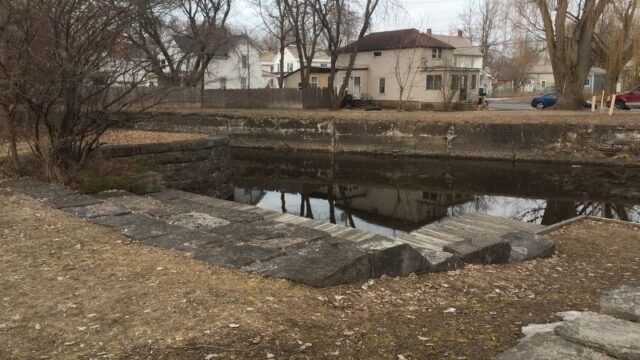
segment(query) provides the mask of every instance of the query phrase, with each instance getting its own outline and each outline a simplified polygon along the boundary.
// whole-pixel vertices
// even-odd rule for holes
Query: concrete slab
[[[425,258],[417,251],[412,247],[402,241],[378,235],[376,235],[363,241],[356,243],[358,247],[364,250],[368,253],[371,269],[371,273],[373,277],[378,277],[384,275],[395,277],[406,276],[412,273],[420,272],[425,266]]]
[[[440,272],[453,271],[464,267],[464,263],[461,258],[456,255],[455,254],[443,251],[435,250],[428,248],[415,247],[416,250],[422,255],[426,262],[424,267],[420,272]]]
[[[462,259],[465,263],[482,264],[494,264],[505,263],[509,261],[511,250],[509,243],[501,239],[490,236],[481,236],[456,242],[446,245],[442,248],[446,252],[453,253]]]
[[[611,316],[599,314],[591,312],[583,312],[576,319],[564,322],[555,328],[555,334],[565,339],[580,345],[603,352],[615,358],[625,360],[636,360],[640,359],[640,323],[636,323],[615,318]]]
[[[552,333],[538,333],[524,339],[518,345],[497,356],[495,360],[591,360],[613,360],[615,359],[604,354],[566,340]]]
[[[258,273],[267,276],[282,278],[318,287],[329,286],[365,281],[371,277],[371,268],[367,252],[357,246],[352,242],[335,238],[317,241],[305,246],[291,248],[284,255],[246,267],[246,270]]]
[[[79,207],[73,207],[64,209],[64,211],[72,213],[77,216],[82,218],[89,219],[100,217],[111,216],[118,216],[130,214],[132,212],[128,208],[108,202]]]
[[[190,212],[172,216],[166,221],[170,224],[175,225],[191,229],[196,229],[209,230],[213,229],[217,227],[228,225],[229,221],[212,216],[207,214],[196,212]]]
[[[240,268],[257,262],[266,261],[282,254],[281,250],[275,248],[256,246],[243,243],[226,243],[225,245],[217,247],[208,246],[199,248],[193,253],[193,257],[211,264],[231,268]]]
[[[194,254],[202,249],[220,247],[228,243],[221,237],[200,231],[188,229],[184,229],[178,231],[158,236],[142,239],[140,241],[146,244],[169,249],[183,251]]]
[[[500,237],[511,245],[511,251],[509,259],[510,262],[522,262],[534,259],[550,257],[555,253],[555,242],[551,239],[545,236],[535,234],[530,232],[520,230],[518,231],[512,231]]]
[[[640,287],[628,286],[625,285],[605,293],[600,300],[600,311],[605,314],[610,315],[619,319],[636,322],[640,322]]]
[[[142,240],[183,230],[181,227],[173,226],[161,221],[142,214],[128,214],[130,215],[116,216],[111,216],[89,219],[92,222],[107,226],[119,228],[121,229],[123,235],[135,240]]]

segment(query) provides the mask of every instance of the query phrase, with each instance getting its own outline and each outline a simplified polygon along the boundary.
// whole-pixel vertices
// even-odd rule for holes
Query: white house
[[[456,54],[456,43],[463,41],[461,33],[458,40],[448,36],[440,39],[431,34],[421,32],[416,29],[400,30],[372,33],[360,40],[357,45],[358,52],[353,72],[348,85],[349,93],[356,98],[371,100],[377,104],[391,106],[396,106],[399,101],[402,87],[402,100],[409,107],[422,109],[439,108],[444,102],[459,103],[470,103],[476,101],[483,74],[481,54],[470,49],[467,41]],[[351,43],[343,48],[338,59],[338,66],[346,66],[355,43]],[[344,78],[339,71],[338,79]]]
[[[300,61],[297,48],[296,46],[286,46],[284,53],[284,73],[290,73],[296,71],[301,68]],[[324,51],[317,50],[315,54],[312,62],[312,66],[317,67],[330,67],[330,59]],[[275,54],[272,60],[273,69],[272,72],[275,73],[280,73],[280,54],[278,50]]]
[[[212,44],[210,50],[214,55],[204,75],[204,85],[205,89],[235,89],[264,88],[264,83],[262,74],[261,51],[246,35],[232,35],[225,39],[224,44]],[[187,37],[177,35],[173,37],[178,49],[182,51],[188,51],[194,46]],[[186,65],[187,72],[190,65],[190,59]]]

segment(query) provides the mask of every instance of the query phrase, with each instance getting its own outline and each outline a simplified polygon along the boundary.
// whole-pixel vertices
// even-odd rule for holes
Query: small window
[[[242,89],[246,89],[247,87],[247,78],[245,77],[240,77],[240,88]]]
[[[460,75],[456,74],[452,74],[451,77],[451,84],[450,88],[453,90],[460,88]]]
[[[382,51],[374,51],[373,54],[374,57],[378,57],[382,56]]]
[[[543,89],[546,88],[546,81],[544,80],[542,81],[541,82],[541,86]]]
[[[442,75],[427,75],[427,80],[426,89],[429,90],[440,90],[442,86]]]
[[[312,88],[317,88],[318,86],[318,77],[312,76],[310,80],[310,84]]]
[[[220,89],[221,89],[225,90],[227,87],[227,79],[224,77],[220,77],[222,78],[219,78]]]
[[[328,64],[326,63],[321,63],[320,66],[323,67],[328,67]]]
[[[441,59],[442,57],[442,48],[433,48],[432,51],[432,59]]]
[[[248,67],[248,59],[247,55],[241,55],[241,65],[243,69],[247,69]]]
[[[293,72],[293,70],[294,64],[292,63],[287,63],[287,72]]]
[[[591,86],[591,75],[588,75],[585,81],[584,86]]]
[[[475,90],[477,85],[476,84],[477,79],[477,75],[473,74],[472,76],[471,74],[471,85],[470,89]]]
[[[379,94],[385,94],[386,90],[386,79],[384,78],[379,78]]]

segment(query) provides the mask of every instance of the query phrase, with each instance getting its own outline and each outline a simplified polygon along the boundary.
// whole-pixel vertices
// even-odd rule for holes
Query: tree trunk
[[[284,55],[285,49],[284,42],[282,42],[280,48],[279,70],[279,77],[278,82],[279,88],[283,88],[284,86],[284,76],[285,72],[284,67]]]
[[[21,167],[19,156],[17,148],[17,131],[15,121],[15,114],[9,116],[13,117],[8,119],[8,121],[10,141],[9,148],[9,170],[12,176],[16,177],[20,177],[22,172]]]
[[[557,102],[554,108],[571,110],[574,109],[581,109],[584,105],[584,83],[589,71],[582,73],[573,72],[567,73],[560,71],[554,76],[557,95]]]
[[[609,66],[605,75],[604,90],[609,94],[613,94],[617,92],[617,85],[624,65],[620,66],[616,65],[617,66]]]

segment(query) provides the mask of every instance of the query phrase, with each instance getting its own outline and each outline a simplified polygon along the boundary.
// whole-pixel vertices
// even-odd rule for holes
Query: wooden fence
[[[175,87],[156,88],[152,87],[142,87],[134,89],[128,89],[121,87],[114,87],[109,90],[109,98],[121,104],[140,107],[150,107],[154,106],[165,107],[221,108],[258,109],[285,108],[304,109],[331,108],[331,96],[330,89],[320,89],[316,88],[304,89],[247,89],[205,90],[202,95],[200,88],[194,87],[187,88]]]

